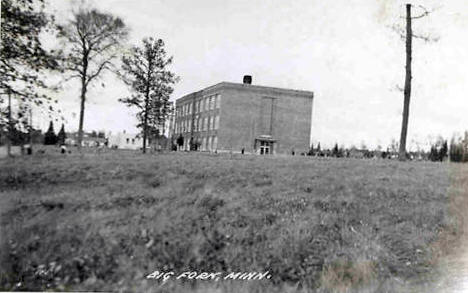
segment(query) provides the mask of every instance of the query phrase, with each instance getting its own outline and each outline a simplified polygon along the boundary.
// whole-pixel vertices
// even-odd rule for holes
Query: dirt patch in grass
[[[0,174],[1,239],[0,260],[0,287],[4,290],[145,290],[152,288],[160,292],[194,285],[222,292],[239,289],[260,292],[272,287],[295,290],[338,290],[397,278],[406,279],[415,278],[430,271],[435,254],[442,250],[439,235],[455,228],[450,208],[449,191],[459,193],[461,181],[451,182],[447,164],[359,160],[324,160],[308,158],[273,158],[193,154],[140,155],[116,152],[99,155],[57,157],[52,160],[42,157],[1,161],[5,167]],[[272,277],[269,281],[246,285],[220,283],[209,284],[173,282],[162,287],[144,278],[154,270],[182,272],[187,270],[232,272],[243,271],[269,271]]]

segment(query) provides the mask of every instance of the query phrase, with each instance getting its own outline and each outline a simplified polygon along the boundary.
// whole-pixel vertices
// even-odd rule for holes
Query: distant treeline
[[[430,151],[418,150],[420,151],[407,152],[407,158],[411,160],[445,161],[449,160],[452,162],[468,162],[468,132],[465,131],[464,138],[453,136],[449,145],[447,140],[440,138],[434,143],[431,146]],[[304,154],[310,156],[345,158],[369,158],[390,159],[394,159],[398,158],[398,146],[393,145],[385,151],[380,149],[370,150],[364,146],[360,148],[353,147],[349,148],[339,147],[337,143],[332,149],[322,149],[319,142],[316,148],[312,145],[308,153]]]
[[[434,143],[431,147],[428,157],[429,160],[434,161],[443,161],[448,159],[453,162],[468,162],[468,132],[465,132],[464,137],[465,138],[453,136],[450,142],[450,148],[448,145],[448,140],[439,139],[436,143]]]
[[[26,129],[21,129],[18,125],[14,125],[11,129],[11,136],[10,134],[11,145],[15,146],[19,146],[32,143],[33,144],[56,145],[64,145],[67,138],[67,134],[63,123],[60,130],[56,135],[54,128],[54,124],[51,120],[48,129],[44,134],[41,130],[30,127]],[[85,134],[92,138],[107,138],[104,131],[94,131]],[[7,144],[8,138],[8,131],[4,131],[0,130],[0,146]],[[74,133],[71,134],[73,137]]]

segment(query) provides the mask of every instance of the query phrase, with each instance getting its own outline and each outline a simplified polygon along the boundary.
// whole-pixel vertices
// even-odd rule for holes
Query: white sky
[[[129,45],[138,44],[142,38],[151,36],[164,39],[169,54],[174,56],[173,71],[182,78],[175,88],[172,100],[222,81],[241,82],[244,74],[253,74],[253,83],[259,85],[309,90],[315,93],[312,124],[312,139],[315,145],[319,140],[323,146],[331,146],[336,142],[347,145],[387,146],[393,138],[399,140],[403,94],[395,88],[404,84],[405,42],[390,28],[394,23],[404,27],[405,1],[363,0],[290,0],[100,0],[86,2],[90,5],[121,17],[131,30]],[[464,0],[411,1],[437,10],[426,18],[414,20],[413,29],[416,34],[422,33],[440,37],[439,42],[429,43],[414,39],[413,48],[413,91],[411,103],[408,141],[414,150],[416,143],[423,144],[439,135],[449,138],[454,132],[459,133],[468,129],[468,101],[465,95],[468,91],[468,39],[465,34],[468,23],[468,2]],[[130,110],[116,100],[128,94],[128,89],[121,82],[106,74],[104,81],[107,87],[97,86],[90,90],[85,117],[85,130],[135,131],[135,121]],[[57,97],[67,119],[66,130],[76,130],[78,125],[79,101],[79,84],[71,82]],[[59,22],[64,22],[69,16],[74,1],[49,0]],[[415,7],[412,13],[417,14],[421,11]]]

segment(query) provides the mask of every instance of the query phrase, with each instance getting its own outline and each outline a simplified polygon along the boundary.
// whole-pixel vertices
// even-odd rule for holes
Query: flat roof
[[[311,91],[299,90],[282,88],[266,86],[262,86],[249,84],[228,82],[221,82],[214,85],[205,88],[199,91],[193,92],[182,97],[175,101],[182,101],[194,95],[201,95],[205,93],[203,92],[215,91],[219,89],[229,88],[234,89],[240,89],[254,91],[269,92],[279,94],[283,94],[294,95],[304,97],[308,97],[313,98],[313,92]]]

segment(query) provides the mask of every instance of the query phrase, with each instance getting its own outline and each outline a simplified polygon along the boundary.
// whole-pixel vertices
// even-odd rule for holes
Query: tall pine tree
[[[60,145],[64,145],[65,143],[66,138],[66,134],[64,128],[64,124],[62,124],[61,128],[57,136],[57,143]]]
[[[143,137],[143,153],[145,153],[148,136],[152,134],[158,134],[158,126],[163,125],[169,112],[170,105],[169,100],[170,95],[173,91],[172,85],[177,81],[177,77],[167,68],[172,62],[172,57],[167,56],[163,40],[150,38],[145,38],[141,47],[133,47],[130,55],[122,58],[123,79],[131,88],[134,94],[130,97],[119,100],[131,107],[136,107],[138,110],[137,116],[139,123],[137,126],[142,129]]]
[[[54,122],[50,121],[49,127],[47,131],[44,136],[44,144],[47,145],[53,145],[57,144],[57,137],[54,131],[53,123]]]

